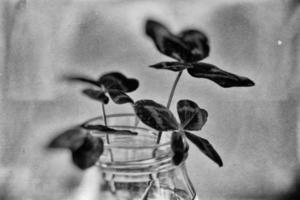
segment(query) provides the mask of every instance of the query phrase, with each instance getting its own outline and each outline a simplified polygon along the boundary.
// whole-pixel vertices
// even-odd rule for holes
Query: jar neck
[[[108,135],[97,131],[90,133],[102,138],[104,142],[104,150],[99,160],[98,165],[102,171],[121,174],[121,173],[144,174],[158,173],[164,171],[170,170],[177,167],[172,163],[173,152],[170,144],[172,132],[163,132],[159,145],[157,142],[158,132],[147,128],[140,123],[142,127],[138,126],[135,115],[119,115],[117,116],[113,116],[107,117],[107,123],[110,127],[121,130],[129,130],[138,134],[136,135]],[[86,124],[102,124],[102,118],[95,118],[86,122]],[[187,157],[187,152],[185,158]]]
[[[163,173],[174,169],[180,167],[185,164],[185,159],[187,158],[188,154],[187,152],[183,161],[180,165],[174,165],[172,161],[173,152],[169,152],[163,155],[155,156],[155,152],[153,158],[140,160],[126,161],[105,161],[101,159],[98,163],[98,165],[103,172],[107,172],[115,174],[120,174],[145,175]]]
[[[164,177],[167,179],[171,177],[178,172],[182,174],[186,173],[185,161],[188,155],[187,152],[183,161],[180,165],[174,165],[172,158],[173,154],[171,150],[170,145],[162,145],[157,148],[142,150],[145,152],[139,152],[135,148],[131,153],[131,149],[113,149],[108,148],[104,150],[105,155],[100,158],[98,165],[104,179],[109,182],[148,182],[152,180],[162,179]],[[143,157],[146,159],[138,159]],[[139,155],[134,156],[135,153]]]

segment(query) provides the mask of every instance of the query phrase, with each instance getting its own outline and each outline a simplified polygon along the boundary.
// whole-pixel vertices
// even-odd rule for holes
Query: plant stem
[[[170,107],[174,94],[175,90],[181,76],[183,71],[180,71],[177,76],[175,80],[172,88],[170,93],[167,105],[167,108],[171,108]]]
[[[139,119],[135,112],[134,106],[132,103],[132,107],[135,114],[135,118],[134,127],[136,128],[137,127],[139,123]]]
[[[154,183],[154,180],[151,180],[148,184],[148,185],[140,200],[147,200],[149,195],[150,190]]]
[[[103,102],[102,104],[102,110],[104,125],[107,126],[108,125],[107,122],[107,118],[105,110],[105,106]],[[109,148],[109,152],[111,157],[111,161],[114,161],[113,156],[112,150]],[[110,144],[110,141],[108,133],[106,133],[106,138],[107,144]]]
[[[177,75],[177,76],[173,84],[169,97],[167,104],[167,108],[171,108],[170,107],[175,91],[176,87],[183,72],[184,71],[180,71]],[[162,132],[160,132],[158,133],[157,144],[159,144],[160,143]]]
[[[107,126],[107,121],[105,109],[104,103],[102,103],[102,111],[104,123],[105,126]],[[110,142],[108,134],[106,132],[106,136],[107,144],[110,144]]]
[[[162,132],[160,131],[158,134],[157,140],[156,143],[159,144],[161,139]]]

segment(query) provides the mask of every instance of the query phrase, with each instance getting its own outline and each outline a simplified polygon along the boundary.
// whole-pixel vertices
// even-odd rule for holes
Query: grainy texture
[[[61,80],[62,76],[69,73],[77,74],[82,72],[93,77],[107,71],[121,71],[129,77],[136,77],[141,80],[139,89],[130,95],[133,99],[151,98],[165,105],[168,93],[176,75],[166,70],[157,70],[146,67],[159,61],[172,61],[157,52],[151,41],[144,35],[143,27],[146,17],[154,17],[164,22],[175,32],[188,27],[201,29],[210,37],[211,53],[207,60],[226,70],[249,77],[256,83],[256,87],[223,89],[208,80],[192,79],[185,73],[179,83],[171,108],[176,112],[176,101],[188,97],[209,112],[209,119],[199,134],[209,140],[219,152],[224,162],[224,168],[219,168],[203,156],[191,145],[188,166],[190,176],[200,197],[212,199],[222,197],[221,199],[258,198],[264,199],[288,189],[294,178],[294,171],[298,165],[299,150],[298,146],[300,113],[299,103],[300,99],[300,47],[299,26],[300,16],[299,1],[266,0],[262,1],[248,0],[238,0],[166,1],[121,1],[113,3],[95,0],[86,1],[80,0],[2,0],[0,4],[0,63],[1,82],[0,99],[1,112],[0,119],[1,132],[0,143],[0,199],[34,199],[82,199],[88,195],[93,199],[93,190],[98,190],[95,185],[98,181],[96,171],[89,171],[83,174],[72,165],[66,152],[49,153],[44,150],[45,144],[60,130],[100,113],[100,105],[85,98],[80,93],[81,87],[67,84]],[[109,112],[120,112],[132,109],[130,105],[111,107]]]

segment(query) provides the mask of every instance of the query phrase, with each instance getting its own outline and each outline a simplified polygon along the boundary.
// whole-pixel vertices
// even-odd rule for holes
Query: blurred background
[[[101,108],[97,102],[91,101],[80,94],[81,86],[65,84],[61,77],[66,74],[75,73],[82,73],[96,78],[104,72],[117,70],[140,80],[140,88],[131,95],[134,99],[151,98],[165,105],[168,95],[176,74],[169,71],[159,71],[146,67],[157,62],[172,60],[158,53],[151,41],[144,34],[144,22],[150,16],[168,25],[172,31],[177,32],[184,28],[196,28],[204,31],[209,36],[212,54],[204,61],[212,63],[225,70],[251,78],[256,83],[256,87],[224,89],[206,79],[193,79],[185,72],[180,82],[173,102],[187,97],[195,101],[209,112],[208,122],[201,132],[202,136],[210,140],[224,160],[224,167],[220,168],[196,150],[192,145],[187,165],[189,174],[200,199],[276,199],[295,190],[300,151],[299,145],[300,109],[300,2],[296,0],[159,0],[155,1],[137,0],[3,0],[0,3],[0,88],[0,131],[0,199],[8,200],[88,199],[98,180],[93,171],[82,172],[71,164],[68,152],[63,151],[47,152],[44,147],[60,130],[91,117],[99,115]],[[109,113],[132,111],[130,107],[111,105]],[[175,109],[175,102],[170,108]]]

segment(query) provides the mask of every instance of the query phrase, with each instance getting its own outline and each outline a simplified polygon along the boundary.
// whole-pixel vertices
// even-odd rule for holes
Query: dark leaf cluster
[[[113,134],[122,135],[136,135],[138,133],[127,130],[119,130],[115,129],[102,125],[96,125],[82,124],[84,125],[72,127],[59,133],[48,145],[47,147],[51,149],[56,149],[57,148],[70,150],[72,157],[73,163],[79,168],[83,170],[93,166],[98,160],[104,150],[104,143],[101,135],[97,135],[97,133]],[[96,132],[92,135],[86,130],[92,130]]]
[[[178,165],[183,161],[188,150],[188,145],[185,138],[186,138],[196,145],[203,153],[215,162],[221,167],[223,163],[220,157],[211,144],[205,139],[194,134],[188,131],[198,131],[202,129],[207,120],[208,114],[206,110],[202,109],[194,102],[190,100],[180,100],[177,104],[177,110],[180,121],[180,123],[178,123],[172,112],[163,105],[159,104],[152,100],[140,100],[134,103],[135,112],[142,122],[154,129],[158,131],[172,131],[171,143],[171,147],[174,153],[173,160],[174,164]]]
[[[134,110],[139,119],[145,124],[160,132],[158,139],[162,131],[172,131],[171,148],[173,152],[173,160],[174,164],[179,165],[185,158],[189,149],[188,140],[197,146],[200,151],[220,166],[222,166],[223,162],[219,155],[209,141],[190,132],[201,130],[207,120],[208,114],[206,110],[199,107],[195,102],[186,99],[180,100],[177,104],[177,111],[180,122],[178,122],[171,111],[166,107],[151,100],[140,100],[135,103],[127,93],[134,91],[139,87],[138,79],[128,78],[120,72],[111,72],[101,75],[97,80],[86,76],[79,75],[75,75],[64,77],[71,82],[80,82],[87,83],[90,87],[83,90],[82,93],[92,99],[102,102],[104,111],[104,104],[108,104],[110,100],[118,104],[123,104],[128,103],[133,104]],[[193,29],[186,29],[177,34],[172,33],[166,26],[159,22],[150,19],[146,21],[145,31],[146,35],[152,39],[159,52],[176,60],[173,62],[160,62],[150,66],[151,68],[168,70],[176,72],[180,72],[178,77],[180,77],[182,71],[186,70],[192,77],[208,79],[225,88],[234,87],[242,87],[253,86],[254,82],[248,78],[225,71],[214,65],[200,61],[208,57],[210,52],[209,40],[205,33],[201,31]],[[124,135],[137,135],[137,133],[129,130],[124,130],[114,129],[105,125],[84,123],[61,132],[49,143],[48,148],[61,148],[70,150],[74,164],[81,169],[86,169],[94,165],[98,160],[104,150],[104,142],[101,135],[97,135],[97,133]],[[171,92],[170,99],[170,103],[174,93]],[[176,81],[172,89],[176,87]],[[104,119],[105,119],[105,112],[103,111]],[[92,130],[93,134],[89,134]]]
[[[191,76],[197,78],[203,78],[208,79],[214,82],[220,86],[225,88],[232,87],[243,87],[254,86],[254,82],[246,77],[237,75],[223,70],[214,65],[203,62],[198,62],[209,56],[210,47],[208,38],[205,33],[198,30],[190,29],[184,30],[178,34],[173,34],[166,26],[161,23],[151,19],[146,21],[145,31],[146,35],[150,37],[153,41],[156,47],[161,53],[165,55],[173,58],[179,62],[162,62],[149,66],[156,69],[164,69],[174,71],[182,71],[186,69]]]
[[[132,92],[138,88],[139,84],[138,80],[133,78],[128,78],[120,72],[111,72],[100,76],[97,81],[91,78],[79,75],[67,76],[66,80],[73,82],[80,82],[87,83],[95,87],[96,89],[92,88],[88,88],[83,90],[83,94],[91,98],[91,99],[99,101],[105,104],[109,103],[109,96],[108,98],[107,93],[113,101],[117,104],[134,103],[134,102],[126,93]]]
[[[49,143],[48,148],[58,148],[69,149],[71,152],[73,163],[79,168],[83,170],[88,168],[94,165],[98,160],[104,149],[104,145],[103,140],[99,137],[95,137],[89,134],[80,127],[76,126],[64,131],[57,136]]]

